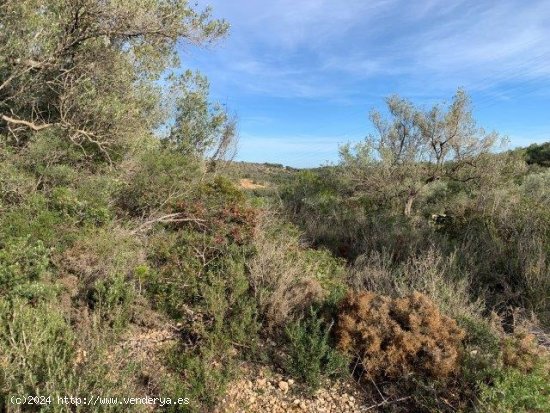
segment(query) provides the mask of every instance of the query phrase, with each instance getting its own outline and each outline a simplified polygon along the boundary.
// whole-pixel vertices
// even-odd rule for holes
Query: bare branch
[[[6,115],[2,115],[2,120],[6,121],[8,123],[18,125],[23,125],[35,131],[39,131],[56,125],[55,123],[49,123],[38,125],[32,122],[20,119],[16,119],[8,116]]]
[[[165,224],[172,223],[192,222],[202,227],[205,227],[205,220],[193,217],[186,217],[181,213],[171,213],[158,217],[150,219],[142,224],[131,232],[132,234],[136,234],[147,230],[151,228],[154,224],[161,223]]]

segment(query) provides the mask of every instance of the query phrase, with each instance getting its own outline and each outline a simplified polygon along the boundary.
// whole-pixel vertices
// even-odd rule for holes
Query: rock
[[[291,386],[296,382],[292,379],[290,379],[286,382],[288,382],[289,386]]]
[[[279,389],[284,393],[287,393],[289,389],[289,384],[285,381],[281,380],[278,384]]]

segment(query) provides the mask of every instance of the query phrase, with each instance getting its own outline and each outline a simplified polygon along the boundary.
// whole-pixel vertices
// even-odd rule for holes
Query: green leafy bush
[[[496,373],[491,384],[481,384],[480,404],[484,411],[492,413],[541,413],[550,411],[550,374],[547,366],[539,366],[528,375],[516,369],[506,369]]]
[[[38,283],[46,280],[50,263],[49,258],[49,252],[45,247],[43,243],[39,241],[33,243],[29,237],[24,238],[8,239],[3,241],[3,245],[0,243],[0,295],[6,297],[26,295],[34,296],[41,290],[35,288]]]
[[[321,384],[321,378],[326,377],[342,376],[346,373],[350,360],[331,346],[331,325],[327,326],[325,321],[320,317],[317,311],[311,308],[309,313],[303,319],[292,322],[285,328],[286,337],[288,344],[288,354],[284,368],[293,376],[303,381],[313,390],[317,389]]]
[[[65,318],[53,304],[43,303],[36,306],[30,306],[26,300],[16,299],[11,302],[0,300],[0,369],[2,376],[0,392],[5,396],[16,395],[50,395],[54,397],[70,394],[77,377],[72,367],[75,354],[74,346],[75,340],[74,334]]]

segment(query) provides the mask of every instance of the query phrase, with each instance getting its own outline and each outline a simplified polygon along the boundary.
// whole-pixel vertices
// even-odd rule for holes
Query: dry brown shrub
[[[338,348],[357,357],[359,365],[366,376],[370,378],[384,377],[397,378],[413,373],[417,373],[436,378],[446,377],[457,371],[459,364],[459,346],[466,333],[459,328],[454,320],[441,314],[436,305],[426,296],[416,292],[402,298],[395,299],[370,292],[349,293],[341,305],[337,328]]]
[[[536,337],[532,334],[523,331],[514,333],[512,336],[504,338],[502,342],[502,358],[505,366],[515,368],[525,373],[531,372],[536,366],[540,358],[540,351],[537,344]]]

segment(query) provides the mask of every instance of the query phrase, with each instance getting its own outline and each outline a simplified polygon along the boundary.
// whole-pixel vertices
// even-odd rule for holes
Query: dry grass
[[[260,221],[255,240],[256,253],[249,263],[251,282],[261,309],[269,328],[281,327],[314,303],[322,300],[327,293],[317,278],[319,271],[319,263],[303,259],[304,248],[300,243],[299,237],[288,228],[281,227],[273,215],[264,215]]]
[[[359,256],[349,270],[349,277],[351,286],[358,291],[366,290],[393,297],[400,297],[416,291],[425,295],[435,302],[444,314],[454,318],[465,316],[472,317],[480,317],[484,304],[479,300],[473,301],[469,292],[471,288],[469,277],[457,270],[455,254],[445,257],[432,248],[420,255],[411,257],[402,264],[395,265],[388,254],[376,252]]]

